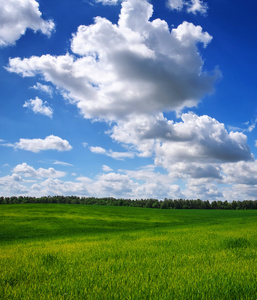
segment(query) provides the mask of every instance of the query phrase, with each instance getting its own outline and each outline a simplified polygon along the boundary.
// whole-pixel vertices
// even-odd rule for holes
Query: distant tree
[[[157,199],[153,204],[152,207],[155,208],[160,208],[160,203]]]

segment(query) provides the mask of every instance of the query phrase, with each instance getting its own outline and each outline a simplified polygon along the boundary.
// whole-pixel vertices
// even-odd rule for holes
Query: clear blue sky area
[[[257,199],[256,125],[257,119],[256,51],[257,47],[257,5],[254,1],[188,0],[73,0],[54,1],[48,0],[0,0],[0,152],[0,196],[20,196],[69,195],[126,198],[180,198],[210,200],[234,200]]]

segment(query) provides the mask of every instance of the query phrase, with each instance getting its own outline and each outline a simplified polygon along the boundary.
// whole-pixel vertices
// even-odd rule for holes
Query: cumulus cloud
[[[101,147],[95,147],[91,146],[93,147],[89,147],[90,151],[93,153],[106,155],[113,158],[118,160],[122,160],[126,158],[133,158],[135,155],[135,153],[129,152],[117,152],[110,150],[108,150],[108,151]]]
[[[110,173],[106,174],[99,175],[93,180],[86,177],[79,177],[74,181],[64,181],[57,179],[53,179],[49,178],[42,182],[32,185],[32,190],[36,193],[43,193],[51,195],[53,194],[72,195],[70,194],[77,195],[103,197],[109,196],[110,197],[133,197],[133,193],[136,185],[127,175],[116,173]]]
[[[222,191],[220,189],[217,184],[204,181],[205,180],[191,180],[187,183],[186,188],[186,198],[193,199],[195,199],[196,195],[198,195],[197,197],[201,199],[208,200],[224,200],[224,195]]]
[[[30,166],[26,163],[24,163],[17,165],[12,171],[13,173],[18,174],[25,177],[36,178],[45,178],[43,177],[50,178],[56,178],[63,177],[67,174],[64,172],[54,170],[56,169],[50,168],[46,169],[42,168],[37,169],[37,170]]]
[[[71,49],[76,56],[69,54],[58,56],[44,55],[40,57],[20,58],[14,58],[9,61],[8,71],[17,73],[25,77],[41,74],[46,81],[50,82],[63,91],[64,96],[77,105],[84,117],[89,118],[116,120],[131,114],[151,114],[161,111],[180,110],[184,107],[194,107],[203,96],[213,91],[213,85],[219,75],[219,71],[207,72],[203,70],[203,61],[196,46],[200,43],[206,46],[213,38],[199,26],[185,22],[170,31],[169,26],[164,20],[157,19],[150,21],[153,13],[153,6],[145,0],[128,0],[123,2],[118,24],[113,24],[105,18],[96,17],[94,24],[87,26],[80,25],[71,42]]]
[[[181,177],[174,176],[175,174],[171,172],[163,174],[157,171],[154,165],[147,166],[136,170],[121,170],[117,173],[113,172],[109,167],[103,165],[103,169],[107,173],[98,175],[94,178],[82,177],[78,177],[71,181],[60,180],[59,178],[65,176],[65,173],[50,168],[46,169],[41,168],[37,169],[25,163],[20,164],[13,168],[12,175],[8,175],[0,178],[0,185],[3,195],[18,195],[23,194],[40,196],[61,194],[66,195],[90,196],[103,197],[143,198],[155,198],[160,199],[169,198],[176,199],[180,198],[195,199],[197,196],[204,200],[229,200],[256,199],[257,183],[257,179],[255,175],[257,167],[256,161],[252,162],[239,162],[235,163],[210,165],[204,169],[204,165],[196,164],[192,164],[186,169],[186,163],[178,163],[174,165],[174,169]],[[176,183],[180,177],[180,184]],[[187,170],[192,169],[191,173]],[[183,187],[180,186],[183,181]]]
[[[76,195],[80,196],[83,195],[88,195],[88,192],[85,184],[83,183],[76,182],[70,181],[64,181],[57,179],[51,178],[49,178],[44,181],[39,183],[36,183],[31,186],[31,191],[33,194],[42,195],[57,195],[55,194],[67,196],[68,195]]]
[[[226,196],[233,197],[247,194],[247,185],[252,194],[257,189],[256,178],[250,174],[257,170],[244,133],[237,130],[227,130],[223,124],[208,116],[198,116],[193,113],[182,113],[182,108],[195,106],[207,94],[212,92],[216,80],[220,75],[218,70],[208,72],[204,70],[204,62],[199,52],[199,46],[207,47],[213,38],[200,27],[186,21],[170,31],[171,27],[165,20],[153,19],[153,6],[145,0],[123,0],[118,23],[114,24],[104,18],[96,17],[93,24],[86,26],[80,25],[71,38],[71,52],[61,56],[43,55],[23,59],[18,57],[10,59],[7,70],[25,77],[33,77],[39,74],[41,79],[54,85],[72,104],[76,105],[85,118],[109,120],[110,129],[108,133],[113,140],[126,148],[127,152],[117,152],[99,147],[89,147],[90,152],[118,159],[132,158],[136,156],[153,158],[154,166],[134,171],[121,170],[116,174],[108,165],[103,165],[102,169],[105,173],[94,178],[78,177],[73,182],[58,179],[63,174],[53,169],[35,169],[25,163],[15,167],[13,176],[1,178],[0,182],[6,182],[6,189],[28,190],[23,182],[27,178],[33,178],[37,181],[28,189],[36,195],[60,194],[67,195],[109,196],[130,198],[192,198],[199,197],[210,200],[222,199]],[[13,145],[5,144],[15,148],[35,152],[50,150],[66,151],[72,149],[70,142],[52,135],[42,139],[22,139]],[[179,10],[185,9],[192,13],[206,13],[207,7],[202,0],[169,0],[170,7]],[[173,121],[163,117],[166,111],[180,112],[181,120]],[[46,113],[46,108],[50,108],[42,100],[37,102],[37,111],[52,117],[51,112]],[[37,83],[33,88],[53,95],[49,85]],[[27,101],[26,107],[36,110],[36,99]],[[223,184],[230,184],[236,191],[233,195]],[[156,172],[155,167],[163,167],[165,174]],[[57,165],[69,165],[62,162],[56,161]],[[109,4],[118,2],[98,0]],[[249,131],[254,130],[254,126],[249,127]],[[83,147],[88,147],[88,143],[83,143]]]
[[[28,189],[27,187],[23,185],[23,181],[21,176],[17,174],[11,174],[13,175],[9,175],[2,177],[0,177],[0,181],[1,193],[3,196],[18,195],[24,194],[28,193]]]
[[[180,10],[182,9],[184,5],[184,1],[182,0],[168,0],[167,3],[168,7],[173,10]]]
[[[138,198],[155,198],[159,199],[170,198],[185,198],[185,195],[178,184],[174,184],[174,179],[168,174],[164,174],[155,171],[155,168],[152,164],[143,168],[136,170],[122,170],[126,174],[136,182],[139,182],[135,192]]]
[[[55,26],[53,20],[46,20],[42,19],[42,14],[39,9],[39,5],[37,1],[33,0],[0,0],[0,46],[6,46],[14,44],[22,35],[24,35],[27,29],[31,29],[35,32],[40,31],[44,34],[49,36],[53,30]]]
[[[107,152],[104,148],[100,147],[96,146],[98,147],[93,147],[93,146],[89,148],[92,153],[101,154],[106,154]]]
[[[82,177],[78,177],[71,181],[66,181],[57,178],[65,176],[65,172],[56,171],[51,168],[47,169],[40,168],[36,169],[25,162],[13,168],[12,174],[4,177],[0,177],[0,185],[7,195],[17,195],[24,194],[38,196],[61,194],[59,195],[72,195],[85,196],[127,198],[155,198],[162,199],[166,197],[175,198],[180,198],[185,196],[178,185],[173,183],[173,179],[167,174],[156,173],[153,166],[148,166],[135,171],[127,170],[121,170],[117,173],[113,172],[108,166],[104,165],[103,168],[106,173],[98,175],[94,178]]]
[[[51,107],[47,106],[47,101],[43,102],[40,98],[36,97],[35,99],[31,99],[25,102],[23,106],[23,107],[31,109],[34,113],[39,114],[40,114],[50,117],[48,118],[52,118],[53,114],[53,110]]]
[[[182,122],[173,123],[175,122],[168,120],[161,114],[154,116],[134,116],[125,120],[120,121],[114,126],[110,132],[111,137],[116,141],[125,144],[132,144],[134,148],[140,152],[142,156],[150,156],[155,155],[155,163],[167,169],[175,163],[182,161],[200,163],[233,162],[244,160],[249,160],[254,159],[247,144],[247,136],[240,132],[228,132],[223,124],[208,116],[198,116],[192,112],[181,115]]]
[[[219,164],[203,163],[182,162],[178,162],[176,163],[166,167],[169,171],[169,175],[175,179],[175,178],[190,179],[205,179],[216,180],[220,181],[223,179],[221,171],[221,167]]]
[[[140,153],[137,155],[144,157],[149,157],[153,155],[157,138],[158,139],[165,139],[169,135],[170,129],[170,125],[172,122],[164,118],[162,114],[152,115],[133,115],[125,119],[118,121],[117,125],[114,125],[112,129],[109,132],[112,139],[117,142],[121,143],[125,145],[131,145]]]
[[[257,187],[257,161],[255,160],[256,161],[251,161],[245,162],[247,161],[242,161],[235,163],[222,164],[222,170],[224,174],[226,183],[229,184],[239,183],[243,185],[256,185]]]
[[[224,199],[237,200],[241,201],[242,199],[247,200],[256,200],[257,189],[257,185],[250,185],[250,186],[247,184],[236,184],[232,186],[234,187],[225,189],[224,194]]]
[[[38,82],[37,81],[36,85],[35,85],[30,88],[37,90],[38,90],[47,94],[51,97],[53,96],[53,89],[52,87],[48,85],[44,85]]]
[[[183,0],[168,0],[167,4],[170,9],[175,10],[179,10],[179,11],[185,8],[188,13],[192,13],[194,14],[199,13],[205,15],[207,11],[208,7],[208,5],[201,0],[189,0],[191,1]]]
[[[113,173],[104,174],[97,176],[97,180],[94,184],[94,188],[101,194],[107,194],[109,195],[116,196],[120,194],[124,195],[133,196],[134,191],[137,184],[133,182],[129,176],[127,175],[115,173],[111,172]]]
[[[247,144],[247,138],[243,133],[237,132],[228,132],[225,128],[224,124],[220,123],[216,120],[208,116],[198,116],[192,113],[182,114],[182,121],[173,125],[173,133],[170,137],[170,140],[156,145],[156,163],[167,167],[170,163],[178,161],[203,162],[234,162],[242,160],[251,160],[253,157]]]
[[[106,165],[103,165],[102,168],[104,172],[112,172],[113,170],[113,169]]]
[[[200,0],[191,0],[191,4],[187,9],[188,12],[191,13],[195,14],[199,12],[201,14],[206,14],[208,8],[207,4]]]
[[[36,153],[47,150],[68,151],[72,149],[72,147],[67,140],[65,140],[57,136],[51,135],[49,136],[48,136],[44,139],[26,139],[22,138],[18,141],[20,142],[15,143],[14,148],[29,151]]]

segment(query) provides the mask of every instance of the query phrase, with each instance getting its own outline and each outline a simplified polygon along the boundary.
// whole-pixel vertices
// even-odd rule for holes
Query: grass
[[[0,299],[132,299],[250,299],[257,300],[257,211],[249,210],[228,211],[224,210],[160,210],[125,207],[93,206],[50,204],[26,204],[22,205],[0,205]]]

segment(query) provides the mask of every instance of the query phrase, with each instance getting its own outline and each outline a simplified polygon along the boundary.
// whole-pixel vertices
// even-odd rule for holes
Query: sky
[[[257,29],[256,19],[257,7],[256,1],[186,0],[67,0],[59,1],[43,0],[0,0],[0,196],[39,196],[68,195],[138,199],[155,198],[218,200],[257,200],[257,103],[256,69]]]

